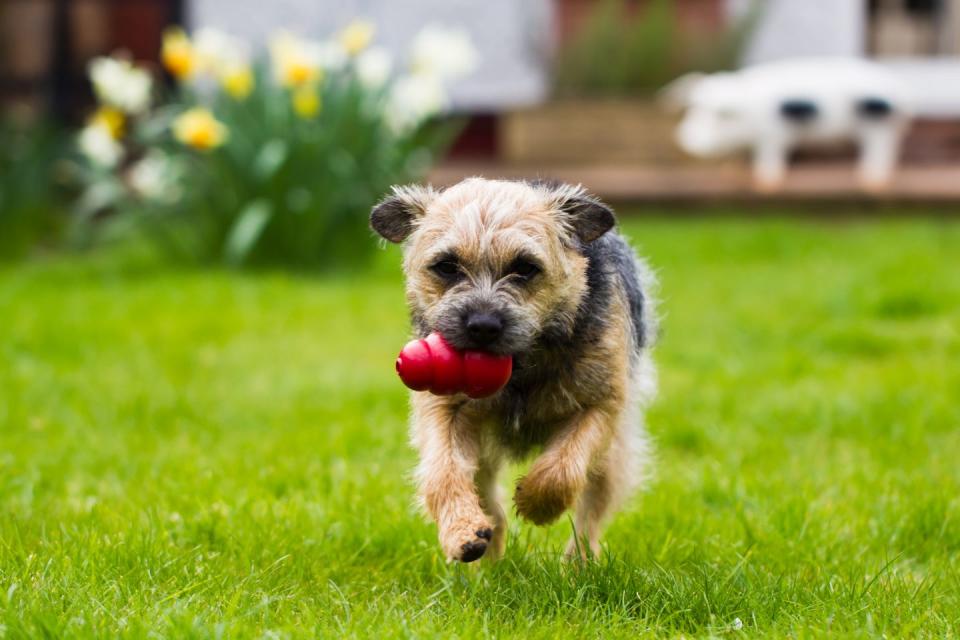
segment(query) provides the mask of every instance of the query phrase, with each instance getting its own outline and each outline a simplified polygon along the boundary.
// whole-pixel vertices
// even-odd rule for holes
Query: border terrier
[[[517,481],[513,499],[517,515],[539,526],[556,521],[567,509],[575,507],[574,534],[566,548],[567,557],[598,556],[600,530],[611,513],[644,477],[650,449],[639,411],[655,394],[656,377],[649,350],[657,328],[651,295],[655,283],[651,272],[616,230],[613,211],[579,186],[470,178],[443,191],[417,186],[398,187],[371,212],[371,227],[389,242],[402,243],[406,290],[414,333],[421,338],[437,330],[452,346],[513,356],[513,375],[506,386],[490,398],[471,400],[464,395],[438,396],[423,392],[412,394],[412,439],[420,458],[415,476],[422,505],[437,524],[440,543],[448,559],[471,562],[484,555],[499,559],[505,549],[507,522],[496,477],[503,462],[538,453],[527,473]]]

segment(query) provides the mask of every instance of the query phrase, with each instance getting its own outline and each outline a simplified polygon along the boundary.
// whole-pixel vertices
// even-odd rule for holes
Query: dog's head
[[[421,332],[439,331],[451,345],[461,349],[481,349],[501,354],[515,354],[527,350],[547,328],[572,328],[578,306],[587,292],[586,260],[581,249],[611,229],[616,224],[612,211],[578,187],[470,178],[441,192],[426,187],[400,187],[372,210],[372,229],[391,242],[403,242],[407,297],[415,323]]]

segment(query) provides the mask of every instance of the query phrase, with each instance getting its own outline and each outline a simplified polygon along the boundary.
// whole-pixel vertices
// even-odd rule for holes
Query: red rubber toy
[[[512,356],[501,356],[481,351],[459,351],[450,346],[439,333],[432,333],[425,339],[412,340],[402,349],[396,360],[396,370],[404,384],[414,391],[426,390],[437,395],[451,395],[462,392],[475,399],[491,396],[507,384],[512,372]]]

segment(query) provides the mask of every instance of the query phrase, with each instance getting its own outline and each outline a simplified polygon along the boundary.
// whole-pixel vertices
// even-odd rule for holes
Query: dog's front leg
[[[465,417],[459,406],[447,398],[417,394],[414,401],[413,439],[420,455],[420,462],[416,473],[420,497],[427,511],[437,523],[440,543],[448,559],[470,562],[483,556],[493,536],[493,528],[482,508],[475,481],[480,450],[478,427]]]
[[[520,516],[538,525],[550,524],[572,505],[586,484],[591,463],[599,451],[609,442],[613,417],[600,409],[595,408],[585,410],[579,414],[562,430],[549,441],[544,451],[534,462],[526,475],[518,481],[514,497],[515,508]]]

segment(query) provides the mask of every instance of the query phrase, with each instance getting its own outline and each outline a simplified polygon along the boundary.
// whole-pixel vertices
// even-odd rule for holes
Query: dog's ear
[[[564,214],[565,220],[579,240],[585,243],[593,242],[615,226],[616,220],[612,209],[598,199],[586,193],[581,186],[560,185],[545,183],[538,183],[534,186],[549,188],[554,194],[557,210]]]
[[[399,243],[406,239],[414,229],[417,219],[425,213],[426,209],[433,200],[437,194],[431,187],[424,187],[417,185],[397,186],[392,188],[392,193],[372,208],[370,216],[370,224],[373,230],[390,242]]]
[[[562,210],[570,217],[571,224],[577,236],[582,242],[589,243],[600,237],[615,226],[616,221],[613,211],[605,204],[592,196],[584,195],[567,201],[564,205]]]

